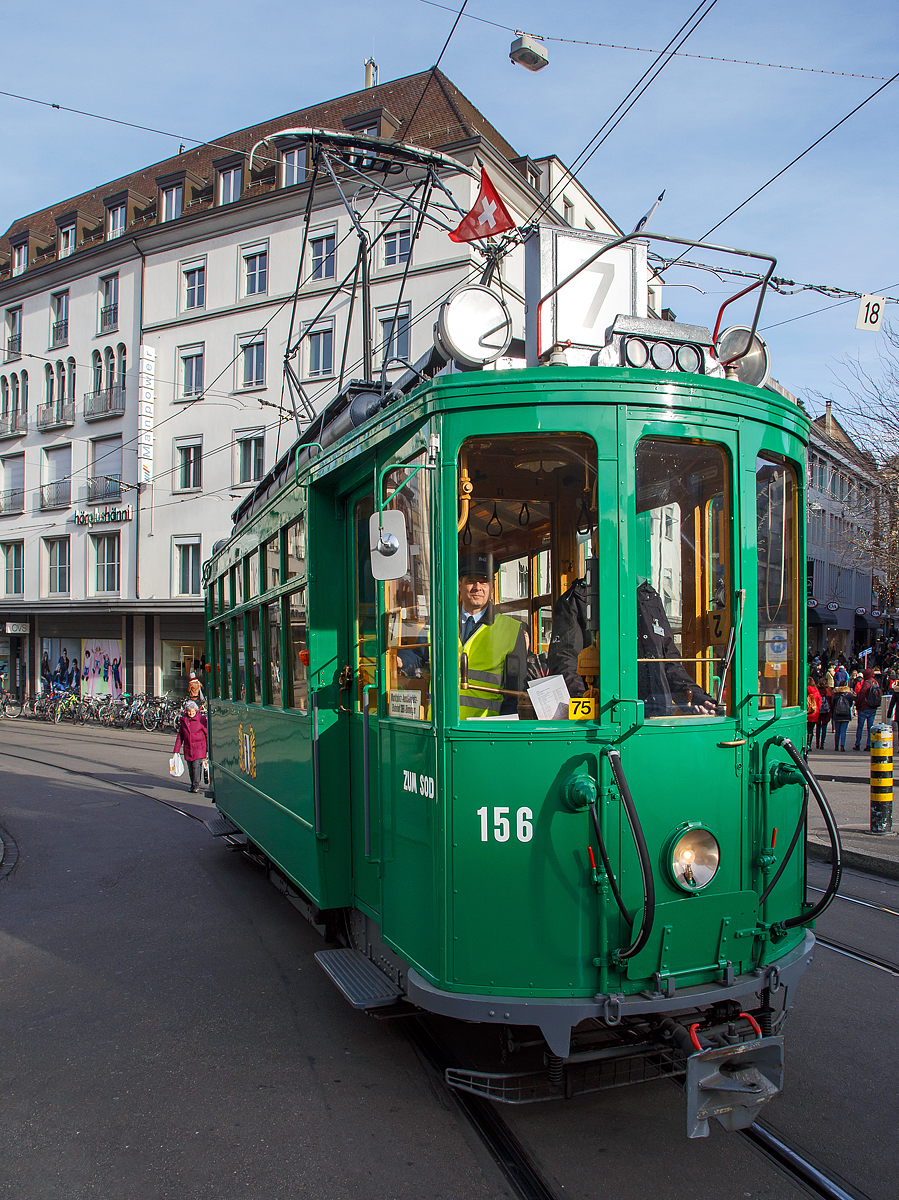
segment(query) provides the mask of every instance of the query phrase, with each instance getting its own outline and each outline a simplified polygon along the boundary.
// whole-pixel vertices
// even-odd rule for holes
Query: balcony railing
[[[68,344],[68,318],[54,323],[52,329],[53,348]]]
[[[58,401],[50,404],[38,406],[36,412],[36,419],[37,427],[42,430],[74,425],[75,419],[75,406],[74,401]]]
[[[7,355],[8,357],[21,355],[21,334],[16,334],[14,335],[10,335],[7,340]]]
[[[41,485],[41,509],[44,510],[68,507],[70,505],[71,481],[66,480]]]
[[[88,477],[88,494],[87,498],[89,502],[101,501],[99,502],[117,501],[121,498],[122,490],[122,479],[121,474]]]
[[[84,394],[84,416],[86,420],[93,420],[111,416],[119,416],[125,413],[126,387],[120,386]]]
[[[0,438],[6,438],[23,434],[27,431],[27,415],[16,410],[10,413],[0,417]]]
[[[118,304],[116,303],[103,307],[100,313],[100,332],[105,333],[117,329],[118,323]]]
[[[0,515],[20,514],[24,512],[24,488],[16,488],[6,491],[0,492]]]

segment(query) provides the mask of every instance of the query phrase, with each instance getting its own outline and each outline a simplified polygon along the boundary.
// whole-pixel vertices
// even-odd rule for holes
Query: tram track
[[[801,1185],[808,1192],[821,1200],[868,1200],[865,1194],[855,1189],[845,1182],[829,1174],[805,1155],[803,1151],[787,1142],[764,1121],[756,1121],[753,1125],[741,1132],[742,1137],[748,1141],[768,1159],[779,1167],[781,1171]]]

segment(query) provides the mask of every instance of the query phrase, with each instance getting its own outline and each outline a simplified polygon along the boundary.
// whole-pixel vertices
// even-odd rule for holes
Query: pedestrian
[[[205,704],[205,697],[199,680],[194,672],[191,672],[188,687],[188,699],[193,701],[200,705]]]
[[[856,695],[856,708],[858,715],[856,739],[854,750],[861,751],[862,731],[867,727],[867,743],[865,750],[870,751],[871,728],[882,701],[882,693],[879,685],[876,681],[874,670],[867,667],[863,672],[861,685]]]
[[[200,712],[196,702],[190,699],[186,704],[179,722],[174,753],[179,754],[184,745],[184,758],[187,763],[190,781],[189,792],[198,793],[202,764],[208,754],[208,741],[206,716]]]
[[[848,683],[848,674],[844,665],[840,664],[835,670],[833,687],[845,687]]]
[[[825,687],[821,695],[821,700],[818,717],[815,728],[815,749],[825,749],[826,737],[832,714],[833,692],[833,687]]]
[[[847,684],[835,688],[833,692],[832,708],[833,712],[834,744],[834,752],[845,752],[845,746],[846,734],[852,715],[854,700],[850,689]]]
[[[807,734],[806,745],[807,751],[811,749],[820,710],[821,694],[810,675],[807,684]]]
[[[52,675],[49,653],[45,650],[42,656],[40,674],[41,689],[42,693],[51,691]]]

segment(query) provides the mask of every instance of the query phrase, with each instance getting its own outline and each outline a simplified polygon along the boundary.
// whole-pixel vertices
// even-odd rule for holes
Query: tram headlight
[[[691,826],[685,830],[682,828],[675,832],[669,840],[666,856],[666,865],[672,880],[676,886],[690,893],[700,890],[709,884],[716,875],[720,860],[720,847],[714,835],[708,830],[700,826]]]
[[[639,338],[629,338],[625,344],[625,357],[628,366],[639,368],[645,367],[649,359],[649,350],[646,342]]]
[[[702,359],[699,351],[696,347],[686,344],[680,346],[676,353],[677,364],[680,370],[685,372],[692,373],[699,372],[702,364]]]
[[[675,362],[675,351],[669,343],[665,342],[657,342],[652,345],[650,352],[650,357],[653,365],[656,369],[666,371],[672,368]]]

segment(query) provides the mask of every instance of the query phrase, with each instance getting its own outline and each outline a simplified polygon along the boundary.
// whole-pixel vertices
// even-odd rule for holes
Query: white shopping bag
[[[180,754],[175,754],[170,758],[169,765],[170,775],[176,778],[180,778],[184,773],[184,764]]]

